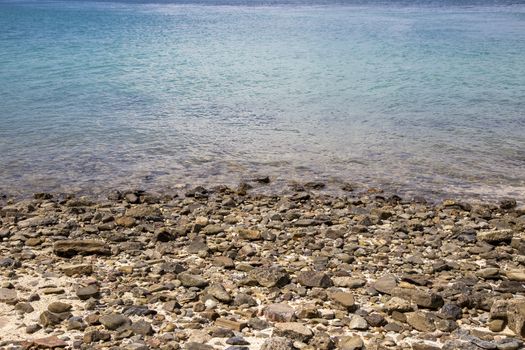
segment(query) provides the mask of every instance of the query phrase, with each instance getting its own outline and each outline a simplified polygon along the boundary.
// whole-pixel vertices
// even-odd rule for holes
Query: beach
[[[348,187],[345,195],[335,196],[324,193],[320,183],[297,184],[283,195],[257,194],[256,189],[267,185],[268,178],[261,177],[235,187],[187,188],[171,193],[155,194],[142,191],[108,192],[106,198],[40,193],[25,199],[4,199],[0,207],[0,275],[0,347],[7,349],[29,348],[88,349],[291,349],[522,349],[525,332],[525,272],[523,267],[525,208],[510,199],[490,204],[471,203],[449,199],[434,204],[385,195],[376,189],[355,191]]]

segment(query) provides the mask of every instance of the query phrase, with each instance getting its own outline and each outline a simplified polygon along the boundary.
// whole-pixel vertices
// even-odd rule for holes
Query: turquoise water
[[[278,185],[290,180],[324,179],[336,187],[339,182],[348,181],[405,192],[435,195],[462,194],[473,196],[525,195],[525,4],[517,2],[471,2],[460,5],[401,3],[270,2],[198,2],[174,3],[54,1],[0,1],[0,192],[64,191],[96,191],[118,187],[164,188],[187,183],[236,183],[255,174],[270,174]]]

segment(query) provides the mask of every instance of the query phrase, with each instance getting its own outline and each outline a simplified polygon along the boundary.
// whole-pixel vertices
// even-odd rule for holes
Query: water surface
[[[108,188],[161,188],[183,183],[236,184],[241,178],[268,173],[278,184],[290,179],[304,181],[321,178],[335,184],[348,181],[400,191],[435,195],[462,194],[488,197],[525,195],[525,4],[516,1],[428,2],[303,2],[195,1],[163,2],[0,1],[0,192],[66,191],[96,192]]]

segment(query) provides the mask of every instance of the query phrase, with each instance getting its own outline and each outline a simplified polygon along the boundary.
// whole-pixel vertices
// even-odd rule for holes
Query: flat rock
[[[337,349],[342,350],[358,350],[363,349],[364,345],[364,343],[361,337],[359,336],[343,336],[338,338],[337,345]]]
[[[84,287],[80,287],[76,290],[76,294],[78,298],[82,300],[86,300],[92,298],[98,298],[99,296],[99,288],[95,285],[89,285]]]
[[[110,248],[106,242],[98,240],[69,240],[59,241],[54,244],[53,250],[56,255],[63,257],[71,257],[77,255],[92,255],[96,254],[103,255],[110,255],[111,252]]]
[[[81,275],[88,275],[92,274],[93,270],[93,269],[92,265],[88,264],[78,264],[74,265],[64,265],[59,268],[64,272],[65,275],[72,277],[70,276]]]

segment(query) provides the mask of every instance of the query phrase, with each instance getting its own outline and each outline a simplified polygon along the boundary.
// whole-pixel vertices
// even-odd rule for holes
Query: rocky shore
[[[106,199],[39,193],[31,199],[5,200],[0,206],[0,349],[186,349],[190,350],[395,349],[433,350],[438,349],[492,349],[509,350],[523,348],[525,333],[525,211],[509,199],[497,204],[472,204],[450,200],[433,204],[370,192],[333,196],[317,191],[323,184],[296,186],[290,193],[277,196],[252,193],[246,184],[234,189],[197,187],[174,195],[155,195],[137,191],[110,193]]]

